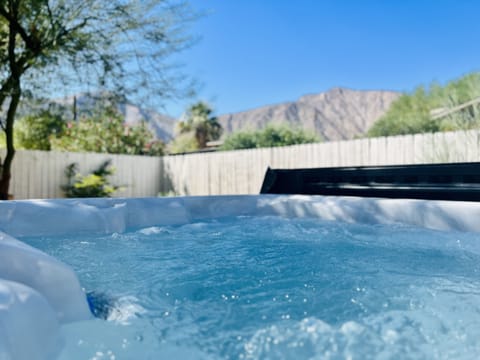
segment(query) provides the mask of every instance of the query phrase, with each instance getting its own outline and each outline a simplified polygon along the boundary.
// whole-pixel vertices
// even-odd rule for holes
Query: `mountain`
[[[119,109],[125,117],[125,122],[128,124],[134,124],[143,120],[147,122],[157,138],[158,138],[165,142],[172,140],[174,136],[174,128],[177,121],[173,118],[156,112],[152,110],[147,110],[131,104],[124,104],[119,106]]]
[[[393,91],[362,91],[343,88],[334,88],[326,92],[302,96],[296,101],[271,105],[236,113],[220,115],[218,119],[224,130],[224,136],[238,130],[255,130],[263,128],[268,124],[288,123],[293,126],[313,131],[326,141],[350,139],[365,134],[372,124],[386,112],[390,106],[401,94]]]

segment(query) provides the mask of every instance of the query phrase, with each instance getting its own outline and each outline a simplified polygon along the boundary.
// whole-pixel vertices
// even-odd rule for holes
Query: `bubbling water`
[[[480,246],[478,234],[434,231],[399,225],[363,225],[305,219],[287,219],[275,217],[236,217],[177,226],[157,226],[106,236],[22,239],[74,267],[86,291],[100,291],[118,300],[108,321],[97,320],[67,325],[64,330],[67,344],[62,354],[63,359],[181,358],[186,359],[359,359],[432,358],[471,359],[480,356],[480,345],[477,341],[480,335]]]

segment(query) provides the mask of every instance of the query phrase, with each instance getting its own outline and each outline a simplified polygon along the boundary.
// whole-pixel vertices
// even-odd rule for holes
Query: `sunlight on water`
[[[30,238],[23,240],[72,265],[86,290],[104,293],[116,301],[107,321],[97,320],[67,325],[64,330],[66,344],[61,359],[151,359],[165,358],[186,359],[362,359],[375,358],[386,359],[407,358],[472,359],[480,356],[480,277],[480,243],[478,234],[431,231],[412,227],[356,225],[307,219],[284,219],[273,217],[240,217],[178,226],[160,226],[133,230],[127,233],[96,237]]]

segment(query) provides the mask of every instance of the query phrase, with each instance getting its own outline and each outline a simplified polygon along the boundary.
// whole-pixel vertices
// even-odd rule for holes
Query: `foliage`
[[[194,152],[199,150],[198,144],[195,138],[193,133],[188,133],[178,134],[172,142],[168,144],[168,149],[169,153],[174,154],[180,154],[185,153]]]
[[[35,150],[51,150],[51,139],[61,137],[64,132],[66,125],[64,120],[58,115],[54,115],[47,111],[43,111],[37,115],[29,115],[19,120],[15,127],[15,133],[18,143],[18,147],[21,148]]]
[[[119,187],[109,184],[107,177],[114,174],[114,169],[111,165],[111,160],[108,160],[103,163],[95,170],[91,174],[84,176],[78,173],[78,164],[73,163],[66,167],[65,173],[68,181],[66,185],[62,186],[62,190],[65,192],[65,196],[69,198],[101,197],[110,197],[113,193],[119,189]]]
[[[309,134],[305,130],[297,128],[292,128],[287,125],[267,125],[263,130],[253,131],[245,131],[233,133],[233,134],[226,138],[221,148],[223,150],[229,150],[255,148],[285,146],[299,144],[319,142],[319,138],[313,134]]]
[[[480,96],[480,73],[473,73],[462,77],[443,86],[436,83],[431,84],[429,88],[421,86],[416,89],[412,93],[403,95],[393,103],[387,113],[376,122],[368,131],[368,136],[381,136],[398,135],[442,131],[458,130],[474,128],[480,126],[480,108],[473,106],[463,111],[456,112],[444,118],[435,120],[432,117],[431,111],[437,109],[448,109],[465,103]]]
[[[108,1],[90,0],[2,0],[0,4],[0,55],[2,74],[0,78],[9,77],[9,60],[16,60],[18,69],[24,77],[23,89],[42,94],[60,90],[70,91],[71,86],[80,91],[89,90],[107,90],[121,96],[133,96],[147,100],[188,95],[192,90],[191,85],[170,59],[172,55],[187,48],[194,41],[186,32],[188,24],[198,16],[184,0],[112,0]],[[8,39],[15,34],[16,59],[9,59]]]
[[[170,148],[170,152],[175,153],[182,153],[206,148],[207,142],[219,139],[222,133],[222,128],[218,121],[217,117],[213,116],[213,110],[205,102],[199,102],[189,107],[186,114],[186,120],[178,122],[177,130],[178,134],[176,138],[172,143]]]
[[[62,136],[51,140],[53,149],[65,151],[78,152],[93,152],[119,154],[146,155],[159,156],[164,154],[164,146],[161,141],[155,140],[154,136],[145,123],[141,123],[137,125],[129,125],[125,124],[120,114],[112,109],[98,113],[91,117],[79,119],[77,122],[71,122],[67,123],[67,127]]]
[[[224,141],[221,147],[221,150],[228,150],[243,149],[256,148],[261,147],[259,143],[259,137],[260,131],[238,131],[240,132],[235,132],[227,137]]]
[[[195,18],[191,8],[181,0],[113,0],[107,1],[87,0],[4,0],[0,2],[0,111],[6,111],[6,116],[0,119],[0,126],[6,134],[6,156],[0,163],[2,170],[0,181],[0,199],[7,199],[11,175],[11,167],[15,152],[13,128],[18,106],[24,92],[53,94],[59,85],[68,88],[72,86],[80,91],[85,89],[108,90],[121,94],[157,100],[187,95],[191,92],[191,86],[181,74],[173,71],[168,59],[170,55],[182,50],[192,42],[185,34],[184,25]]]

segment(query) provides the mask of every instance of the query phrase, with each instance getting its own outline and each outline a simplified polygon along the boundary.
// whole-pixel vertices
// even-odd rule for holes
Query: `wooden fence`
[[[277,148],[254,149],[223,152],[201,153],[162,157],[164,158],[105,154],[48,152],[36,151],[18,151],[14,161],[11,190],[16,199],[37,198],[53,198],[62,196],[61,185],[66,182],[64,171],[67,165],[73,162],[78,163],[82,173],[86,174],[107,159],[111,159],[116,169],[116,173],[112,178],[112,184],[121,185],[125,188],[117,196],[133,197],[156,196],[160,194],[194,195],[243,194],[258,194],[267,168],[295,168],[403,164],[480,161],[480,130],[458,132],[412,135],[299,145]]]
[[[123,187],[122,191],[118,192],[117,196],[133,197],[154,196],[158,194],[161,180],[164,176],[161,158],[137,156],[104,154],[33,151],[18,150],[15,156],[12,168],[12,177],[10,191],[16,199],[54,198],[63,197],[61,186],[66,184],[65,168],[72,163],[77,163],[82,174],[87,174],[96,168],[106,160],[111,159],[116,171],[111,178],[111,183]]]

